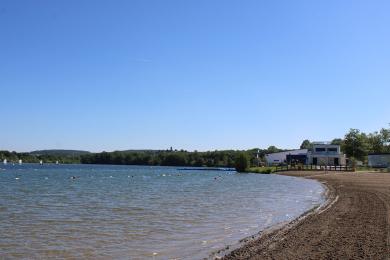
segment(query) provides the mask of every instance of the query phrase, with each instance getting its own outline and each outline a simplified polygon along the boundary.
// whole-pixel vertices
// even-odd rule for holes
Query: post
[[[328,148],[326,148],[326,160],[327,158],[326,167],[325,173],[328,173],[329,161],[329,155]]]

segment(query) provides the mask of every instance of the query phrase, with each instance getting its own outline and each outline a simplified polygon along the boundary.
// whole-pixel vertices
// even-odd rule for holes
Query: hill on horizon
[[[46,150],[38,150],[30,152],[30,154],[35,155],[48,155],[65,156],[76,156],[91,153],[88,151],[78,150],[74,150],[56,149],[48,149]]]

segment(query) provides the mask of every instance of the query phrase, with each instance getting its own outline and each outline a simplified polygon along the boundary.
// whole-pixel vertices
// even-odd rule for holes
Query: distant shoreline
[[[390,255],[390,203],[390,174],[382,173],[333,173],[288,172],[279,174],[288,176],[303,177],[318,180],[329,188],[327,204],[281,227],[275,227],[265,231],[256,239],[248,242],[226,255],[223,259],[298,259],[302,258],[319,259],[352,259],[356,258],[377,259],[384,259]]]

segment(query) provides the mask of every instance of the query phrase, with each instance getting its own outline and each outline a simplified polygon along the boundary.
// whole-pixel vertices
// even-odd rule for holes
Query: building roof
[[[314,145],[329,145],[332,143],[329,141],[316,141],[311,143]]]
[[[304,154],[308,152],[308,149],[295,149],[297,150],[293,150],[278,152],[276,153],[266,154],[266,156],[273,155],[281,154],[285,154],[287,155],[292,153],[295,154]]]

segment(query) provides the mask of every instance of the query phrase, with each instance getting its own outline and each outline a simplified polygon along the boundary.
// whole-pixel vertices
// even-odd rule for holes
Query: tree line
[[[6,151],[0,151],[0,156],[1,160],[7,159],[10,162],[17,162],[20,158],[23,162],[32,163],[37,163],[41,160],[46,163],[54,163],[57,161],[61,163],[105,164],[130,165],[171,166],[208,167],[236,167],[239,162],[246,165],[240,165],[240,167],[258,166],[264,164],[266,154],[278,152],[286,150],[271,146],[266,149],[260,149],[256,148],[243,151],[237,150],[209,151],[205,152],[178,150],[156,150],[134,151],[121,151],[94,153],[83,152],[78,154],[73,151],[68,153],[64,152],[59,152],[42,154],[30,153],[21,153]],[[337,138],[332,140],[332,144],[340,145],[341,151],[351,158],[365,162],[369,153],[390,153],[390,128],[383,128],[378,131],[371,133],[364,133],[357,129],[350,129],[343,138]],[[313,143],[308,140],[304,140],[299,148],[304,149],[311,149]]]
[[[80,161],[84,164],[106,164],[129,165],[181,166],[196,167],[235,167],[235,163],[236,159],[240,153],[244,153],[254,161],[258,155],[259,158],[264,158],[265,154],[280,151],[282,150],[272,146],[267,149],[252,149],[244,151],[234,150],[230,150],[199,152],[197,151],[191,152],[183,150],[177,151],[170,150],[150,151],[146,151],[130,152],[124,151],[106,152],[81,155]]]
[[[2,162],[5,158],[8,162],[13,163],[17,163],[20,159],[24,163],[38,163],[42,161],[46,163],[56,163],[57,161],[60,163],[80,163],[80,155],[64,154],[46,154],[22,153],[18,153],[14,151],[12,151],[0,150],[0,157]]]

